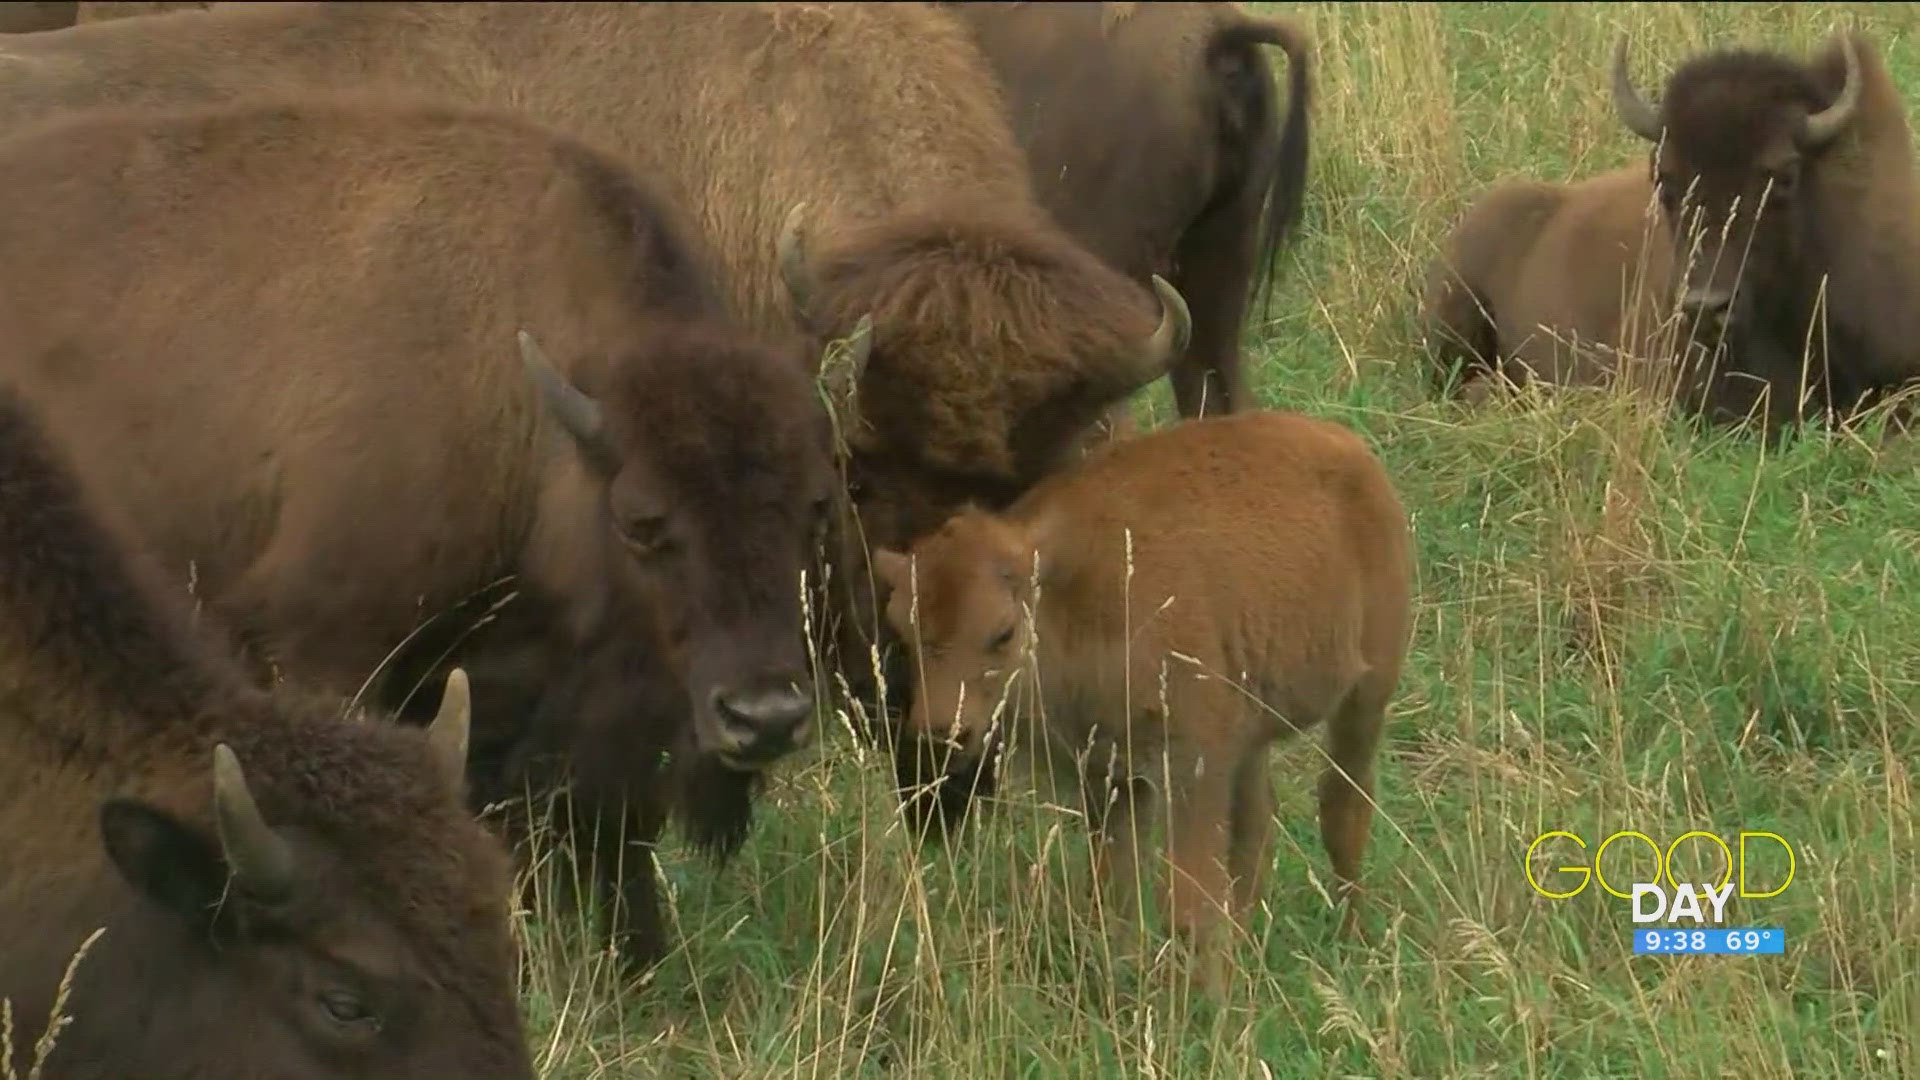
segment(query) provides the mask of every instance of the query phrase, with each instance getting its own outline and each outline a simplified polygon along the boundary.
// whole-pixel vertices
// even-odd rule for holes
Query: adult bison
[[[5,1074],[63,1080],[169,1076],[444,1077],[532,1078],[517,999],[505,853],[466,811],[461,794],[467,718],[464,680],[448,683],[441,717],[428,729],[352,721],[258,691],[168,590],[156,589],[148,563],[119,549],[21,397],[0,391],[0,772],[0,997],[11,1005],[10,1045],[0,1044]],[[52,1033],[50,1054],[38,1048],[63,990],[67,1026]]]
[[[56,2],[52,0],[17,0],[17,2],[0,3],[0,33],[11,34],[58,29],[74,24],[76,16],[76,4],[71,0]]]
[[[1159,300],[1068,238],[1033,196],[1023,156],[1002,115],[992,73],[959,23],[923,4],[740,4],[311,3],[244,5],[103,22],[18,38],[0,72],[0,130],[33,117],[98,103],[216,98],[315,85],[410,87],[519,110],[607,146],[659,181],[668,199],[687,208],[710,242],[732,310],[763,331],[806,329],[817,341],[848,336],[867,319],[865,360],[835,371],[852,514],[840,514],[831,602],[856,684],[878,626],[863,554],[870,544],[904,544],[967,500],[999,507],[1075,452],[1111,408],[1166,372],[1188,338],[1187,310],[1172,287],[1156,283]]]
[[[1465,345],[1480,364],[1509,363],[1527,351],[1517,340],[1571,326],[1606,344],[1640,343],[1664,320],[1702,347],[1683,351],[1672,346],[1642,351],[1653,356],[1684,356],[1673,380],[1683,405],[1717,421],[1758,415],[1768,433],[1812,416],[1844,416],[1909,383],[1920,371],[1920,183],[1903,105],[1872,42],[1859,35],[1838,36],[1809,64],[1768,52],[1730,49],[1690,59],[1671,76],[1657,108],[1640,96],[1627,71],[1626,41],[1615,52],[1612,97],[1628,130],[1655,144],[1646,167],[1619,171],[1563,191],[1545,185],[1508,185],[1471,212],[1453,242],[1455,281],[1436,276],[1430,307],[1443,334]],[[1642,283],[1634,303],[1611,306],[1629,312],[1642,336],[1608,325],[1605,316],[1626,271],[1637,270]],[[1658,206],[1658,221],[1644,230],[1629,227],[1636,211]]]
[[[0,372],[32,397],[115,522],[300,686],[351,695],[429,623],[430,660],[408,666],[384,706],[452,661],[471,665],[482,713],[476,795],[485,802],[541,778],[486,766],[528,759],[535,745],[596,766],[572,788],[573,809],[602,836],[651,843],[675,778],[662,774],[662,753],[700,774],[691,824],[696,836],[731,835],[757,770],[809,741],[814,707],[802,620],[802,578],[821,541],[834,482],[828,423],[800,350],[735,328],[678,216],[613,158],[522,118],[381,96],[392,103],[328,96],[165,111],[93,111],[53,121],[0,145],[0,186],[35,212],[0,217],[0,254],[34,270],[0,291]],[[644,964],[662,949],[651,859],[642,847],[606,878],[630,959]],[[447,613],[508,577],[518,594],[473,641],[431,631]],[[552,685],[559,694],[628,706],[616,726],[549,706],[530,727],[526,690]]]
[[[1280,248],[1299,221],[1309,152],[1310,49],[1304,29],[1286,20],[1256,17],[1229,3],[1044,3],[969,2],[940,4],[969,27],[1004,91],[1006,114],[1025,153],[1035,194],[1067,231],[1101,258],[1145,284],[1155,272],[1167,277],[1191,306],[1191,346],[1170,372],[1176,404],[1182,416],[1233,412],[1254,404],[1241,361],[1240,338],[1248,305],[1265,291]],[[1286,54],[1288,91],[1283,115],[1262,45],[1278,46]]]

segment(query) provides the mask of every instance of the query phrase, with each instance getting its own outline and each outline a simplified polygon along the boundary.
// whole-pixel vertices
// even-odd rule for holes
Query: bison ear
[[[127,883],[148,900],[202,928],[209,928],[226,887],[227,869],[212,838],[162,810],[141,801],[125,798],[108,799],[100,809],[100,831],[108,856]]]

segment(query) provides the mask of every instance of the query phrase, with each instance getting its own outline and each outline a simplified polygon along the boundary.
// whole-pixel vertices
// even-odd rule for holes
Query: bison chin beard
[[[751,831],[754,798],[764,778],[761,770],[738,770],[714,755],[695,752],[677,777],[677,817],[682,835],[700,853],[716,862],[726,862],[736,854]]]

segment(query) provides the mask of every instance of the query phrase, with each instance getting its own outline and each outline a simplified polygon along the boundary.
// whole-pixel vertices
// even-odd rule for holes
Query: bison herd
[[[1104,879],[1131,888],[1149,829],[1162,825],[1169,921],[1220,979],[1213,911],[1250,909],[1271,854],[1270,746],[1293,732],[1326,729],[1320,827],[1352,928],[1381,730],[1409,643],[1414,562],[1407,518],[1380,460],[1347,428],[1257,408],[1239,353],[1243,321],[1300,216],[1308,158],[1310,50],[1299,27],[1222,4],[20,4],[0,11],[0,252],[10,268],[0,315],[0,991],[15,1022],[0,1061],[53,1078],[230,1075],[531,1076],[516,994],[511,851],[547,825],[590,864],[605,928],[636,973],[666,950],[652,852],[669,823],[722,860],[747,838],[761,781],[816,738],[819,716],[890,686],[898,710],[869,733],[896,747],[903,810],[964,807],[960,781],[1028,743],[1085,802]],[[1610,93],[1623,127],[1652,144],[1647,164],[1571,185],[1508,180],[1471,207],[1433,265],[1425,305],[1436,384],[1446,392],[1609,381],[1650,370],[1685,411],[1765,427],[1852,415],[1920,374],[1920,197],[1903,109],[1872,42],[1850,34],[1805,65],[1767,52],[1719,52],[1684,64],[1650,103],[1618,51]],[[1165,376],[1182,421],[1135,435],[1129,402]]]

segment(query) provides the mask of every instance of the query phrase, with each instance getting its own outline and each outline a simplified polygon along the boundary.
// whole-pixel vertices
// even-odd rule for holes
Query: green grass
[[[1366,944],[1337,942],[1310,791],[1320,752],[1303,742],[1275,762],[1282,834],[1263,914],[1239,952],[1244,974],[1224,1008],[1198,1001],[1147,935],[1144,951],[1090,931],[1084,833],[1070,813],[1016,796],[980,835],[944,851],[918,851],[901,832],[886,766],[835,724],[817,751],[775,777],[757,832],[736,864],[718,873],[673,847],[664,856],[681,946],[641,991],[615,990],[610,965],[556,909],[528,917],[528,1010],[550,1075],[787,1077],[1920,1076],[1920,874],[1912,779],[1920,743],[1920,455],[1911,444],[1842,434],[1805,437],[1772,452],[1741,436],[1694,434],[1647,404],[1591,393],[1474,414],[1427,398],[1412,332],[1417,275],[1471,194],[1504,174],[1563,179],[1636,160],[1643,147],[1612,118],[1604,87],[1613,35],[1630,28],[1643,87],[1686,52],[1738,40],[1804,50],[1847,17],[1877,33],[1911,103],[1920,103],[1920,4],[1325,5],[1280,9],[1307,19],[1317,39],[1316,137],[1306,239],[1290,259],[1268,320],[1248,328],[1264,403],[1338,419],[1365,433],[1386,461],[1413,514],[1419,563],[1417,631],[1381,767]],[[1737,923],[1786,927],[1783,957],[1633,957],[1625,903],[1596,893],[1553,902],[1527,886],[1523,854],[1539,832],[1640,830],[1661,842],[1698,828],[1729,836],[1742,828],[1776,831],[1797,849],[1797,877],[1781,897],[1733,902]],[[1644,875],[1649,857],[1631,847],[1607,856],[1619,879]],[[1778,882],[1779,866],[1762,858],[1755,881]],[[1170,415],[1163,387],[1146,410]]]

